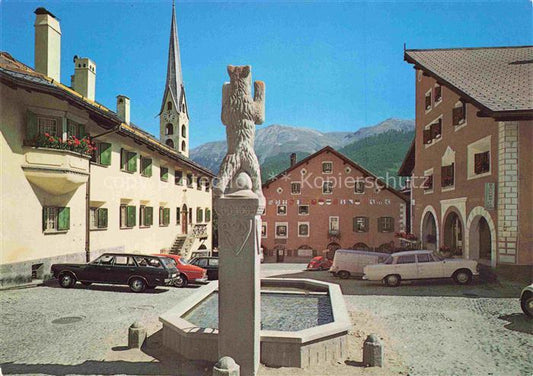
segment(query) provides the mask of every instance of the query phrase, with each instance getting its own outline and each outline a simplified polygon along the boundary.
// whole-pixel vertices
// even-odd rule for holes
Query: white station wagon
[[[473,260],[461,259],[443,259],[427,250],[419,250],[415,251],[408,251],[393,253],[384,263],[365,266],[363,279],[374,281],[382,280],[387,286],[398,286],[402,280],[428,279],[443,278],[453,278],[456,283],[461,284],[468,284],[472,281],[472,277],[479,274],[478,269],[477,262]]]

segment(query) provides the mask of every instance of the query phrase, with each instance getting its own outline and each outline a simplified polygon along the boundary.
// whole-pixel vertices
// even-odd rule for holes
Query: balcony
[[[207,225],[205,224],[195,224],[192,231],[193,236],[197,238],[206,238],[207,236]]]
[[[24,156],[24,162],[22,168],[28,181],[36,186],[49,193],[57,195],[64,194],[76,190],[79,186],[84,184],[88,181],[89,173],[89,164],[90,156],[85,155],[74,151],[49,148],[25,148],[27,150]]]

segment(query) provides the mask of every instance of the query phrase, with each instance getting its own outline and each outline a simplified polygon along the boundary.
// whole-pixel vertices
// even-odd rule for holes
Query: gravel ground
[[[303,265],[281,265],[263,264],[263,275],[286,273],[291,277],[315,278],[340,284],[354,325],[349,334],[349,357],[344,363],[326,364],[322,367],[305,370],[261,367],[259,374],[270,376],[372,375],[533,375],[533,321],[527,319],[521,314],[517,298],[521,286],[509,284],[488,284],[477,282],[470,286],[458,286],[447,281],[417,283],[393,288],[354,279],[340,280],[325,272],[301,272]],[[194,287],[182,289],[158,287],[154,292],[134,294],[126,287],[100,285],[88,287],[78,285],[73,289],[61,289],[54,282],[46,286],[16,290],[0,291],[0,367],[3,374],[34,375],[173,375],[200,376],[212,374],[212,363],[188,361],[165,351],[161,344],[161,334],[158,316],[172,307],[178,301],[197,291]],[[386,367],[382,369],[361,368],[361,345],[369,333],[377,333],[385,343]],[[148,327],[149,338],[142,350],[127,349],[127,327],[136,320]]]

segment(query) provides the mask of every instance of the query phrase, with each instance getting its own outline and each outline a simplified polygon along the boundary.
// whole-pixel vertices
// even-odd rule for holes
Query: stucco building
[[[0,270],[0,285],[16,284],[48,277],[51,262],[82,262],[93,259],[104,251],[157,252],[163,249],[186,253],[199,248],[211,248],[212,195],[209,184],[214,174],[188,158],[188,115],[181,78],[181,68],[174,58],[179,55],[174,9],[172,15],[169,61],[161,115],[162,130],[170,123],[178,132],[179,150],[169,145],[165,132],[157,139],[130,122],[130,99],[123,95],[117,96],[117,109],[113,111],[95,101],[96,65],[90,58],[74,58],[74,72],[70,87],[60,83],[60,61],[61,31],[58,19],[43,7],[35,10],[35,69],[30,68],[5,52],[0,53],[1,151],[1,194],[2,200]]]
[[[327,249],[334,250],[338,248],[355,249],[366,249],[390,251],[399,246],[398,240],[394,233],[406,231],[406,202],[404,196],[381,181],[371,173],[329,146],[297,162],[295,154],[291,155],[291,164],[289,168],[263,184],[263,190],[266,200],[266,208],[263,216],[262,245],[266,256],[276,256],[279,261],[286,261],[297,257],[309,259]]]
[[[428,50],[405,50],[404,59],[414,66],[416,86],[416,136],[400,170],[400,175],[411,176],[412,231],[420,238],[423,247],[431,249],[449,248],[455,256],[475,259],[492,267],[500,264],[519,265],[533,265],[533,195],[531,187],[533,180],[533,97],[531,93],[533,70],[533,46],[519,47],[446,49]]]

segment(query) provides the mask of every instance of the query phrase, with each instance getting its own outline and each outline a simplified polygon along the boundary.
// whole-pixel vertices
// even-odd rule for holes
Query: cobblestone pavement
[[[135,295],[125,286],[94,285],[89,287],[78,285],[72,289],[61,289],[55,282],[44,286],[25,289],[0,291],[0,364],[3,374],[32,375],[36,374],[55,375],[211,375],[212,364],[205,362],[191,362],[165,352],[161,345],[158,316],[197,290],[197,286],[183,289],[159,287],[154,291]],[[340,280],[325,272],[300,272],[305,265],[293,264],[262,264],[262,276],[286,273],[288,277],[305,277],[340,283],[356,328],[371,329],[387,339],[386,350],[397,354],[398,364],[403,363],[412,375],[533,375],[533,361],[530,356],[533,351],[533,321],[526,319],[520,312],[517,298],[521,286],[477,282],[470,286],[458,286],[448,281],[418,283],[392,288],[356,279]],[[344,364],[334,364],[329,372],[322,369],[301,370],[261,368],[260,375],[349,375],[400,374],[385,369],[376,374],[360,367],[356,355]],[[150,337],[142,351],[127,349],[127,327],[137,320],[148,327]],[[353,347],[357,352],[364,336],[360,335]]]

